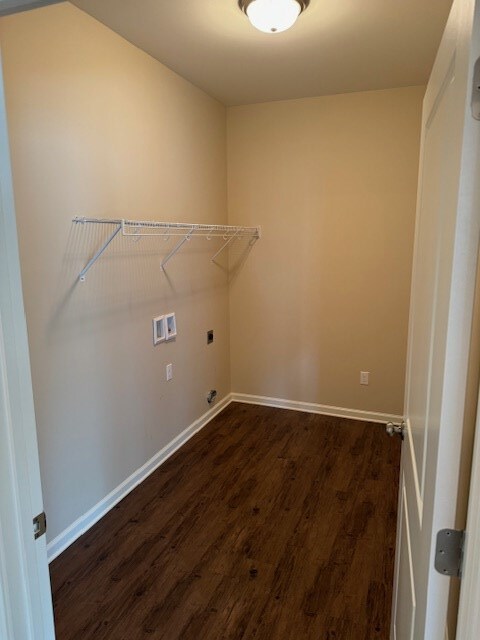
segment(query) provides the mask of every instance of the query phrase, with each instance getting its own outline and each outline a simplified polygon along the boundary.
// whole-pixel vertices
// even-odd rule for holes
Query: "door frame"
[[[480,492],[480,390],[479,392],[475,433],[475,438],[472,462],[472,469],[468,507],[466,534],[463,563],[463,574],[461,584],[460,599],[457,630],[457,640],[477,640],[480,623]]]
[[[41,487],[28,339],[23,298],[8,137],[3,75],[0,56],[0,637],[15,640],[53,640],[55,636],[45,535],[34,538],[33,518],[43,511],[43,500]]]

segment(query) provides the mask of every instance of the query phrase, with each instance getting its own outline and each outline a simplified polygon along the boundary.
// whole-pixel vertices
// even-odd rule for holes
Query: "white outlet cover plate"
[[[370,372],[365,371],[361,371],[360,374],[360,384],[363,385],[369,385],[369,378]]]

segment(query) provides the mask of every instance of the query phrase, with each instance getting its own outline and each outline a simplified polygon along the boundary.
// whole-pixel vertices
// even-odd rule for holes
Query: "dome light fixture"
[[[279,33],[288,29],[293,26],[300,14],[308,7],[310,0],[238,0],[239,7],[248,17],[252,25],[259,30],[266,33]]]

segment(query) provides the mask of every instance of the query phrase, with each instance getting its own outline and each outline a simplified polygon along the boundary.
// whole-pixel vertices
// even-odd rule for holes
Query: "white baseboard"
[[[48,562],[52,561],[89,529],[129,493],[140,484],[164,462],[194,435],[210,422],[217,415],[232,402],[236,402],[266,406],[344,418],[383,423],[389,421],[398,422],[402,420],[401,416],[343,408],[326,405],[237,393],[230,393],[186,429],[98,503],[50,542],[47,546]]]
[[[231,394],[228,394],[212,408],[199,418],[137,470],[103,499],[50,542],[47,546],[48,562],[52,561],[104,516],[109,511],[128,494],[140,484],[164,462],[194,435],[205,426],[218,414],[232,402]]]
[[[401,422],[403,418],[397,415],[343,408],[334,406],[288,400],[238,393],[231,393],[231,400],[237,402],[267,406],[299,411],[343,418],[380,423],[393,422]]]

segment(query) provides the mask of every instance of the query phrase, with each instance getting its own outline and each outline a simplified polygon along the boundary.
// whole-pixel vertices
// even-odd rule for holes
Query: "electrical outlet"
[[[166,367],[166,380],[169,381],[173,379],[173,364],[168,364]]]
[[[360,384],[363,385],[369,385],[369,378],[370,372],[362,371],[360,373]]]
[[[214,342],[214,332],[213,330],[209,330],[207,333],[207,344],[210,344]]]

